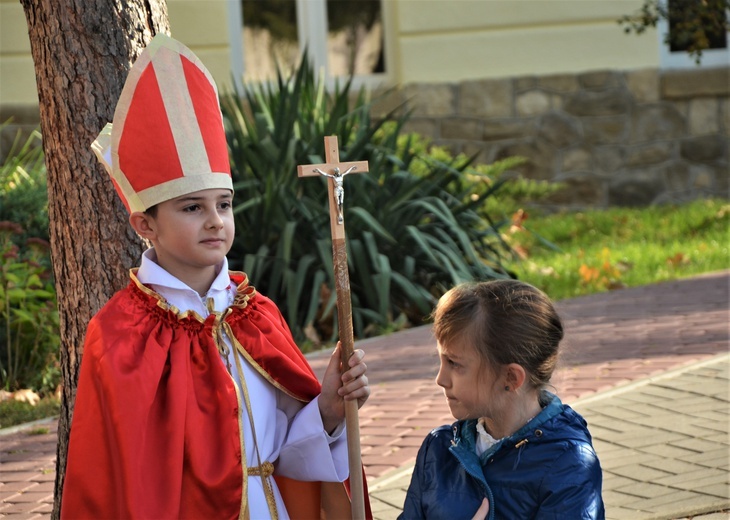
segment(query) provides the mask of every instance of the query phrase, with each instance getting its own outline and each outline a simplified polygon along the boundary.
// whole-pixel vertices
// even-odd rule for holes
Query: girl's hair
[[[461,284],[451,289],[441,297],[432,315],[434,322],[434,334],[439,343],[446,344],[456,341],[466,341],[474,346],[482,359],[494,368],[516,362],[527,371],[530,383],[539,390],[548,385],[557,361],[559,343],[563,337],[562,323],[549,297],[538,289],[526,283],[515,280],[497,280],[486,282]]]

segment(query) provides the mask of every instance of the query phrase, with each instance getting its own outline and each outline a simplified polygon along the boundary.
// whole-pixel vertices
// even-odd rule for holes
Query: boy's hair
[[[158,204],[154,204],[156,205],[151,206],[144,211],[145,214],[153,218],[156,218],[158,213]]]
[[[466,341],[475,347],[479,355],[490,367],[494,368],[516,362],[527,371],[530,384],[539,389],[548,385],[557,361],[559,343],[563,337],[562,323],[549,297],[538,289],[526,283],[515,280],[498,280],[486,282],[461,284],[451,289],[441,297],[433,313],[435,338],[443,345],[455,341]]]

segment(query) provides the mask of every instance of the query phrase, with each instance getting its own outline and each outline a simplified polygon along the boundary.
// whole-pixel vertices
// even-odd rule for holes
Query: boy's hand
[[[339,341],[332,354],[322,382],[322,390],[318,401],[320,412],[325,430],[330,434],[345,419],[345,410],[344,401],[357,400],[359,409],[371,394],[366,374],[367,366],[362,360],[365,353],[359,349],[355,350],[348,361],[349,369],[340,375],[340,358],[341,346]]]

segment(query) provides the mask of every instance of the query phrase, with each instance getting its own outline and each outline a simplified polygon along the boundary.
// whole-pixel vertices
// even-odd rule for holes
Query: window
[[[238,23],[237,27],[231,22],[231,41],[232,69],[237,76],[245,81],[267,81],[275,78],[277,68],[287,74],[299,64],[303,50],[307,50],[310,59],[317,71],[324,70],[328,83],[337,78],[345,79],[353,73],[357,82],[378,82],[386,79],[385,43],[382,0],[229,0],[229,17]]]
[[[730,34],[726,32],[721,34],[709,34],[709,40],[710,48],[702,52],[701,61],[698,66],[694,57],[687,52],[688,44],[671,37],[672,45],[665,43],[666,37],[676,32],[681,21],[678,17],[673,15],[676,9],[689,2],[693,2],[698,0],[663,0],[662,5],[668,7],[669,20],[662,18],[657,23],[658,35],[660,39],[660,62],[662,68],[683,68],[727,66],[730,62]],[[728,19],[728,11],[717,12],[717,18],[726,24]]]

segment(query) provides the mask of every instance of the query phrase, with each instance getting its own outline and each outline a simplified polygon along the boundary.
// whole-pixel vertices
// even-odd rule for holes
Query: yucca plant
[[[331,339],[336,332],[329,215],[325,180],[298,179],[296,165],[324,162],[324,136],[337,135],[340,147],[340,160],[369,160],[370,173],[350,176],[345,181],[345,212],[355,334],[359,337],[399,324],[421,324],[439,295],[454,284],[468,280],[510,276],[503,264],[511,250],[500,238],[499,229],[506,221],[489,222],[478,214],[487,199],[493,196],[503,181],[491,182],[488,189],[477,189],[469,161],[436,159],[415,151],[418,136],[401,133],[408,115],[397,111],[376,120],[371,118],[370,103],[364,90],[353,96],[349,81],[327,93],[323,81],[317,79],[305,55],[295,74],[286,79],[280,74],[274,84],[244,86],[243,91],[221,97],[234,178],[237,234],[230,256],[232,268],[245,270],[256,288],[277,302],[298,339]]]

